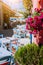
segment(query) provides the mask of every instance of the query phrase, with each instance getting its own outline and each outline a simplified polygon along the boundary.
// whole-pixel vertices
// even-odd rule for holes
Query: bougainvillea
[[[26,20],[26,29],[33,31],[31,32],[36,31],[34,32],[38,31],[43,30],[43,10],[42,9],[38,10],[39,9],[35,8],[35,12],[39,14],[40,15],[36,15],[33,17],[28,17]]]

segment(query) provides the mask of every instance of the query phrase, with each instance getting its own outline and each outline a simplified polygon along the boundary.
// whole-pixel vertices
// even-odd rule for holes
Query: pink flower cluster
[[[41,7],[40,9],[36,8],[35,7],[35,12],[36,12],[40,13],[43,9]]]
[[[28,17],[26,20],[26,29],[28,29],[29,31],[29,29],[36,32],[37,31],[43,30],[43,12],[41,10],[35,9],[35,11],[36,11],[41,15],[37,16],[37,15],[33,17]]]

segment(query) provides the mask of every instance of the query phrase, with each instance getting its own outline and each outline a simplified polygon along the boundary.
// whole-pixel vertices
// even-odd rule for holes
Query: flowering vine
[[[43,30],[43,10],[42,9],[38,10],[36,7],[35,10],[34,16],[30,17],[29,16],[26,20],[26,29],[31,30],[33,33],[33,31],[36,32],[42,30]]]

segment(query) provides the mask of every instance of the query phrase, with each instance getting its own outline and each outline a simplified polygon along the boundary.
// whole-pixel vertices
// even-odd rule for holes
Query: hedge
[[[29,44],[25,46],[19,48],[15,54],[14,59],[15,57],[15,61],[18,62],[19,65],[43,65],[43,45],[40,49],[40,47],[35,45],[36,44]]]

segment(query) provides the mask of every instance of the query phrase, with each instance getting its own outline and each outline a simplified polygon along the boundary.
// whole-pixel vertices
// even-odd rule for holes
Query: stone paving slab
[[[8,29],[6,30],[0,30],[0,34],[3,34],[4,37],[11,37],[13,34],[13,30],[12,29]]]

